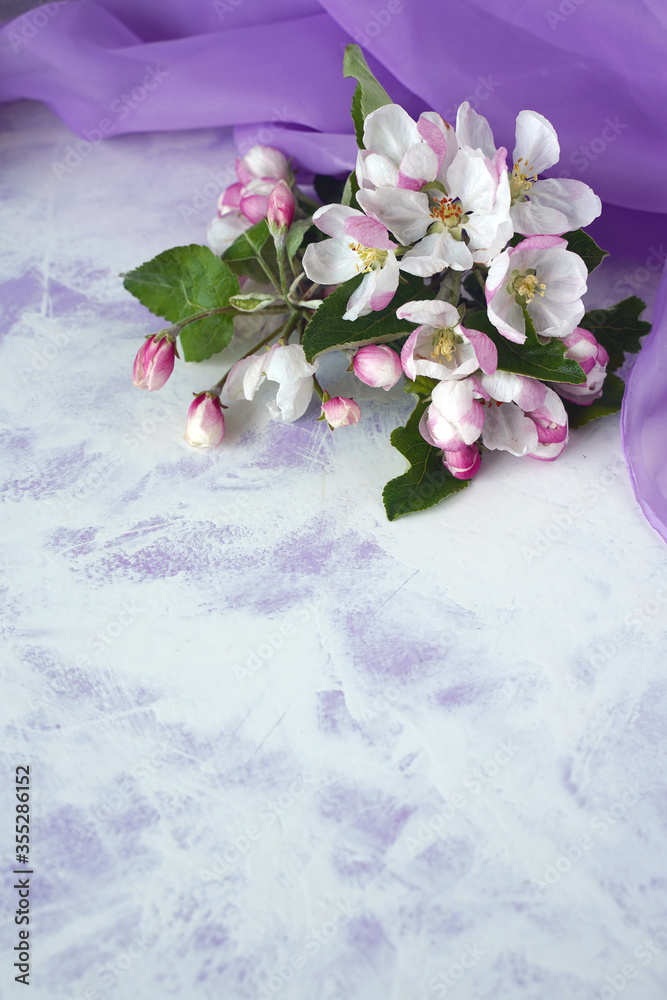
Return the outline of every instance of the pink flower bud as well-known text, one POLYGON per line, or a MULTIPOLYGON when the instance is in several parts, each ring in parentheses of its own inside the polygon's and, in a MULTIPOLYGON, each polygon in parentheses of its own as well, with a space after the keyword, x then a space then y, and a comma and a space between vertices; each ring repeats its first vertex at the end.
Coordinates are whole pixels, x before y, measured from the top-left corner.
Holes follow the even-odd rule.
POLYGON ((450 473, 456 478, 462 480, 468 480, 474 477, 480 469, 481 463, 480 453, 477 447, 473 444, 456 451, 444 451, 443 456, 443 463, 450 473))
POLYGON ((213 393, 206 392, 197 396, 189 407, 186 430, 184 440, 193 447, 216 447, 222 442, 225 432, 225 424, 219 397, 213 393))
POLYGON ((168 380, 173 371, 176 352, 175 344, 165 337, 157 341, 155 335, 147 338, 135 357, 133 372, 133 381, 135 386, 152 391, 159 390, 168 380))
POLYGON ((343 397, 335 397, 325 401, 322 405, 322 414, 332 429, 354 424, 358 423, 361 417, 361 410, 358 404, 354 400, 343 397))
POLYGON ((602 395, 609 355, 605 349, 590 331, 577 327, 571 334, 562 338, 567 348, 564 357, 578 361, 586 376, 586 382, 578 384, 554 383, 554 387, 562 397, 580 405, 589 405, 602 395))
POLYGON ((280 180, 275 186, 268 199, 267 217, 270 231, 274 235, 286 232, 292 224, 295 211, 295 199, 291 190, 284 180, 280 180))
POLYGON ((386 345, 369 345, 357 351, 353 360, 354 373, 361 381, 370 386, 376 388, 380 387, 386 390, 391 389, 398 381, 403 373, 399 355, 386 345))

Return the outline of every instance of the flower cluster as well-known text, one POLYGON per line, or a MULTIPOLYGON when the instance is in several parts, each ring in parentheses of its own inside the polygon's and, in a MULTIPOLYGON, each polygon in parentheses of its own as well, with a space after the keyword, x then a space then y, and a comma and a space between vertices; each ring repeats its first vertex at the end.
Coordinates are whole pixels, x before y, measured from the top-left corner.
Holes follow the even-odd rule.
MULTIPOLYGON (((400 382, 417 398, 415 413, 395 443, 410 459, 423 465, 419 476, 398 477, 384 491, 389 517, 430 505, 462 487, 479 472, 485 452, 497 450, 550 462, 559 456, 567 443, 571 416, 578 422, 619 409, 618 378, 606 396, 607 374, 619 366, 618 337, 607 336, 604 320, 592 324, 583 303, 589 273, 605 255, 582 229, 601 214, 600 198, 582 181, 542 176, 559 161, 559 144, 554 126, 538 112, 523 109, 517 116, 511 165, 505 146, 497 147, 488 121, 463 102, 454 126, 428 110, 417 121, 385 95, 378 82, 367 95, 363 88, 371 75, 357 46, 347 47, 346 75, 357 75, 362 98, 352 106, 360 142, 355 168, 337 202, 319 205, 296 184, 291 166, 280 151, 257 145, 235 163, 238 181, 224 191, 206 237, 217 258, 198 257, 191 275, 183 274, 181 299, 172 306, 174 325, 146 339, 135 361, 134 382, 140 388, 159 389, 172 374, 178 336, 187 362, 211 356, 211 339, 223 350, 233 336, 257 341, 212 387, 196 394, 189 411, 185 439, 193 446, 216 446, 224 439, 224 409, 241 399, 253 400, 264 380, 278 385, 267 406, 272 419, 290 423, 305 415, 315 391, 321 400, 320 418, 332 429, 356 424, 363 414, 360 405, 348 396, 332 396, 319 383, 320 357, 329 350, 343 350, 350 362, 350 379, 387 392, 400 382), (211 270, 211 309, 189 312, 188 280, 195 281, 201 296, 202 271, 211 270), (426 471, 436 485, 428 496, 417 492, 426 471), (206 344, 193 336, 195 329, 207 331, 206 344), (604 340, 615 352, 613 366, 604 340)), ((126 286, 149 306, 158 258, 126 277, 126 286)))

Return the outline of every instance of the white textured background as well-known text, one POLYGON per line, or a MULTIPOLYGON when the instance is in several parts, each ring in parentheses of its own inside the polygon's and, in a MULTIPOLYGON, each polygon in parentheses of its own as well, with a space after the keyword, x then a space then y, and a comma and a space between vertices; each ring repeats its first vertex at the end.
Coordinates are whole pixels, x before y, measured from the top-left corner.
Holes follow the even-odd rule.
MULTIPOLYGON (((388 524, 381 505, 381 486, 404 467, 386 439, 410 409, 399 387, 387 395, 354 384, 341 358, 322 365, 324 385, 359 399, 365 413, 359 427, 334 433, 310 418, 286 428, 269 421, 262 396, 228 410, 226 442, 215 452, 195 453, 181 439, 191 394, 219 378, 219 363, 182 366, 158 395, 133 389, 130 366, 143 337, 161 325, 124 291, 119 275, 169 246, 201 241, 219 189, 210 176, 232 168, 234 152, 224 131, 107 139, 58 180, 52 166, 76 140, 45 108, 21 103, 2 109, 2 465, 2 671, 4 867, 2 997, 25 995, 11 977, 15 894, 11 887, 14 767, 31 764, 33 803, 33 985, 34 1000, 184 997, 199 1000, 416 1000, 450 996, 458 1000, 664 1000, 667 972, 665 601, 667 597, 667 551, 635 504, 622 457, 617 416, 574 433, 564 456, 553 465, 492 454, 474 485, 444 506, 388 524)), ((604 264, 593 300, 607 304, 606 282, 625 271, 604 264)))

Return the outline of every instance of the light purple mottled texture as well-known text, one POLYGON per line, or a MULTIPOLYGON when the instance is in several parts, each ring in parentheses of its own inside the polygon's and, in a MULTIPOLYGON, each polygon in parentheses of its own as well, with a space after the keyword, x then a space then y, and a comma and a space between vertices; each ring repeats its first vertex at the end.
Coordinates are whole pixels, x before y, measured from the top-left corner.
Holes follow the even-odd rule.
MULTIPOLYGON (((280 1000, 432 1000, 463 954, 479 956, 450 993, 458 1000, 590 1000, 630 961, 639 972, 626 996, 664 1000, 667 951, 643 965, 635 949, 667 928, 664 869, 667 681, 664 674, 667 565, 664 546, 637 510, 622 458, 617 416, 575 433, 563 456, 551 465, 494 454, 470 489, 449 504, 389 525, 380 506, 381 487, 404 466, 386 439, 411 406, 399 386, 388 393, 359 385, 340 357, 322 363, 322 378, 331 393, 357 397, 365 415, 357 426, 334 432, 307 418, 287 428, 269 421, 265 392, 226 411, 227 435, 220 450, 199 454, 181 441, 190 395, 218 378, 217 364, 178 366, 164 390, 149 396, 131 386, 132 361, 142 337, 160 324, 124 292, 118 274, 168 247, 200 240, 218 192, 202 193, 212 173, 232 165, 231 136, 214 131, 127 136, 104 142, 59 182, 51 167, 72 138, 48 110, 26 104, 3 108, 2 335, 2 612, 3 815, 11 815, 10 772, 26 760, 33 766, 35 907, 32 997, 41 1000, 143 998, 259 1000, 267 983, 280 1000), (587 835, 591 845, 570 868, 566 853, 587 835), (555 885, 537 886, 558 863, 555 885)), ((594 303, 604 303, 634 264, 606 263, 592 281, 594 303)), ((4 956, 13 946, 11 893, 3 896, 4 956)))

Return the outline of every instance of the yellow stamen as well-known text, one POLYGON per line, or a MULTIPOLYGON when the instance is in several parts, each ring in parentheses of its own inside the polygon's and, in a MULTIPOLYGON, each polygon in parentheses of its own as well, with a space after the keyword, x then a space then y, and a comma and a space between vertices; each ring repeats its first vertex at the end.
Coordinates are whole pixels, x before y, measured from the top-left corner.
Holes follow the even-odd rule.
POLYGON ((357 273, 366 273, 378 268, 383 267, 388 255, 388 251, 379 249, 366 247, 358 243, 350 243, 349 247, 358 254, 361 261, 361 267, 357 264, 357 273))
POLYGON ((537 179, 537 175, 533 168, 526 163, 521 167, 523 161, 520 157, 514 165, 510 181, 510 188, 512 204, 524 199, 527 193, 537 179))
POLYGON ((461 225, 462 209, 460 204, 447 197, 434 199, 434 204, 430 211, 432 217, 441 221, 446 228, 457 228, 461 225))
POLYGON ((433 338, 432 358, 437 359, 440 354, 448 360, 446 361, 451 361, 456 351, 457 345, 457 337, 452 328, 442 328, 435 331, 433 338))
POLYGON ((539 281, 534 269, 529 269, 524 273, 520 273, 516 270, 512 272, 511 280, 507 287, 509 293, 516 296, 520 301, 520 305, 527 305, 532 302, 536 294, 544 297, 546 289, 546 284, 539 281))

